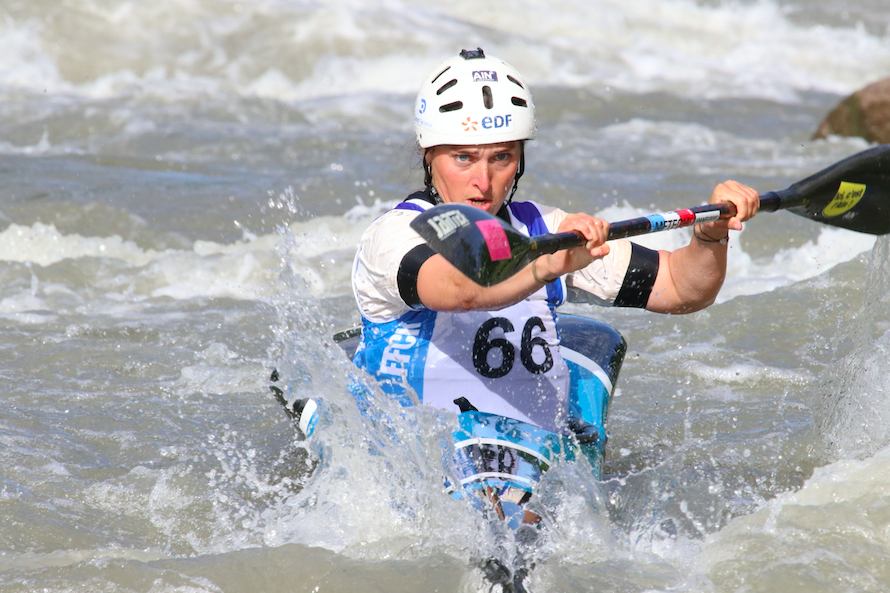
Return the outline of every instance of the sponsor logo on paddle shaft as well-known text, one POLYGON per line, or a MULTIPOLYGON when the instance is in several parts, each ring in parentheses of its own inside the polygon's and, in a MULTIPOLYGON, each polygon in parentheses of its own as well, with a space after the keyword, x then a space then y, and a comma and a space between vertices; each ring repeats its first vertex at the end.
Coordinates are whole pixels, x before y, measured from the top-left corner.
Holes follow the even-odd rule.
POLYGON ((473 80, 476 82, 498 82, 497 71, 483 70, 485 71, 472 71, 473 80))
POLYGON ((461 227, 469 226, 470 221, 463 213, 458 210, 454 210, 433 216, 426 222, 436 231, 438 240, 443 240, 450 236, 461 227))
POLYGON ((849 182, 841 182, 836 194, 829 204, 825 208, 822 212, 824 217, 829 218, 840 216, 855 207, 864 195, 866 190, 867 185, 849 182))
POLYGON ((650 215, 646 217, 650 223, 650 232, 657 232, 663 230, 671 230, 691 225, 698 220, 695 214, 689 208, 672 212, 650 215))

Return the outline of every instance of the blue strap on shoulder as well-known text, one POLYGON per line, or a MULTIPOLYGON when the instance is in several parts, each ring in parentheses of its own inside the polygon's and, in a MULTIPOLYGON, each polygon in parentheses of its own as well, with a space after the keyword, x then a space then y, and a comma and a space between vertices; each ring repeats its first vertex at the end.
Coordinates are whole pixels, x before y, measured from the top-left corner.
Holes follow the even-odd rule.
MULTIPOLYGON (((536 204, 529 202, 513 202, 508 205, 512 214, 529 229, 529 235, 534 236, 546 234, 552 232, 546 225, 540 212, 536 204)), ((558 279, 546 284, 548 299, 548 303, 553 307, 561 305, 565 302, 565 297, 562 282, 558 279)))
POLYGON ((419 212, 423 212, 424 208, 417 204, 409 202, 401 202, 392 209, 405 210, 410 210, 419 212))

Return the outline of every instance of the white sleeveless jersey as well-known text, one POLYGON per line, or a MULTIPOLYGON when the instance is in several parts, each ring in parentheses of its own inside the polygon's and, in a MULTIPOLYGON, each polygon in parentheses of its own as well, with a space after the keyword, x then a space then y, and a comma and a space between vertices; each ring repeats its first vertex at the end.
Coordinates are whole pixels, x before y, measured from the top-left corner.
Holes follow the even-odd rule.
MULTIPOLYGON (((428 310, 410 311, 391 321, 380 323, 363 316, 363 337, 355 356, 356 364, 377 378, 383 389, 408 404, 411 400, 406 389, 412 388, 422 403, 459 412, 454 400, 464 396, 477 410, 525 421, 553 431, 565 425, 567 411, 568 369, 559 352, 554 309, 564 301, 565 290, 561 280, 557 280, 515 305, 496 311, 480 311, 453 313, 428 310)), ((510 210, 514 225, 526 235, 548 233, 536 204, 528 202, 510 205, 510 210)), ((414 199, 399 204, 398 209, 420 211, 432 206, 427 202, 414 199)))
MULTIPOLYGON (((567 422, 569 378, 568 367, 560 354, 555 309, 566 300, 567 286, 564 277, 550 283, 519 303, 497 311, 439 312, 424 308, 410 309, 399 296, 396 277, 402 256, 423 241, 410 227, 410 221, 420 212, 432 206, 428 201, 410 198, 376 220, 361 241, 353 272, 353 285, 363 322, 362 338, 353 362, 377 379, 382 389, 407 405, 413 405, 412 390, 421 403, 458 412, 457 398, 464 398, 478 410, 527 422, 557 433, 567 422)), ((581 272, 566 276, 600 304, 609 305, 619 291, 630 257, 630 245, 626 241, 613 246, 613 253, 581 272)), ((551 232, 542 207, 532 201, 509 204, 512 225, 528 237, 551 232)), ((565 214, 549 208, 551 226, 565 214)))

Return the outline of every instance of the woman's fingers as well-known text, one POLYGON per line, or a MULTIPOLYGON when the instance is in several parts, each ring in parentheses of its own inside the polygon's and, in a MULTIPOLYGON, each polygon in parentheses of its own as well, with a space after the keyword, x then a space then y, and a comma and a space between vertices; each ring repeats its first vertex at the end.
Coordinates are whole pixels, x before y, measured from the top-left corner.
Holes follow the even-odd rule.
POLYGON ((727 220, 727 227, 734 230, 741 230, 743 222, 755 216, 760 206, 759 193, 755 190, 731 179, 716 186, 709 201, 710 204, 725 203, 732 203, 736 209, 736 215, 727 220))
POLYGON ((603 244, 608 237, 609 225, 607 221, 581 213, 568 215, 560 225, 558 232, 579 232, 586 240, 585 248, 591 250, 603 244))

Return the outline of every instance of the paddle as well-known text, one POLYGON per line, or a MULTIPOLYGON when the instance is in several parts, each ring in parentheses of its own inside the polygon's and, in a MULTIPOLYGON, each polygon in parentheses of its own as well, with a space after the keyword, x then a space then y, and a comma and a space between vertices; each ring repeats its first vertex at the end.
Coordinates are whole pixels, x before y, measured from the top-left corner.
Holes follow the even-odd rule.
MULTIPOLYGON (((516 274, 538 256, 582 245, 584 239, 573 233, 557 233, 527 237, 501 219, 471 206, 459 204, 442 204, 426 210, 411 222, 411 226, 433 249, 474 281, 486 287, 496 284, 516 274)), ((783 209, 818 222, 860 232, 877 235, 890 233, 890 144, 874 147, 851 156, 783 190, 766 193, 760 196, 760 211, 772 212, 783 209)), ((611 223, 608 240, 674 229, 731 217, 736 213, 732 203, 700 206, 611 223)))

